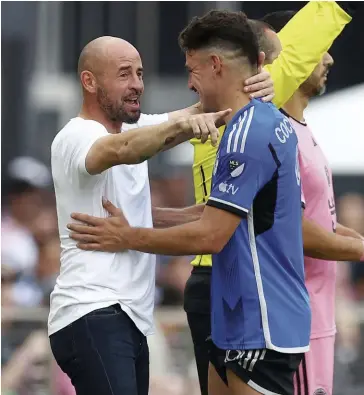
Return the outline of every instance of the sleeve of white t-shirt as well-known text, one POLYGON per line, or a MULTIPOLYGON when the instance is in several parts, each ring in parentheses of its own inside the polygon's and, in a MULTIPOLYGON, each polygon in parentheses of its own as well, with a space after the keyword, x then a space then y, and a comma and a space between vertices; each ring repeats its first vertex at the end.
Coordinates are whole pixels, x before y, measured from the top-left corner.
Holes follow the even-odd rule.
POLYGON ((76 177, 90 175, 87 171, 86 166, 86 157, 93 144, 100 138, 108 135, 108 133, 104 126, 95 121, 89 120, 82 120, 80 124, 75 125, 75 128, 71 130, 63 138, 61 146, 63 162, 67 175, 72 179, 76 177))
POLYGON ((141 114, 140 118, 138 122, 138 127, 140 127, 151 126, 160 124, 164 122, 167 122, 169 118, 168 113, 165 113, 161 114, 141 114))
MULTIPOLYGON (((64 135, 61 144, 61 153, 66 173, 69 178, 79 180, 80 177, 89 175, 86 169, 86 157, 93 144, 100 138, 108 135, 106 128, 98 122, 90 120, 77 120, 74 128, 64 135)), ((141 127, 157 125, 164 122, 168 121, 168 113, 162 114, 141 114, 140 118, 137 124, 129 125, 133 127, 141 127)), ((56 155, 60 155, 59 151, 56 155)), ((130 128, 124 127, 128 130, 130 128)))

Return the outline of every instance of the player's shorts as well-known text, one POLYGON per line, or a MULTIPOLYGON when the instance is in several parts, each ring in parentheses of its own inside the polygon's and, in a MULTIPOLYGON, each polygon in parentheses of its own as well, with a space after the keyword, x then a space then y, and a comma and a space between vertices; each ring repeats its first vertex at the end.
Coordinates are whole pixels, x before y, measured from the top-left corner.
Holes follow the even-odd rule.
POLYGON ((295 395, 332 395, 333 391, 334 356, 334 350, 335 336, 331 336, 315 339, 311 339, 310 344, 310 350, 305 355, 294 378, 295 395))
POLYGON ((223 381, 228 385, 226 370, 230 370, 250 387, 263 394, 286 395, 292 395, 294 392, 294 375, 300 364, 303 358, 304 353, 291 354, 281 353, 271 350, 266 349, 254 350, 222 350, 216 347, 210 339, 210 361, 223 381))

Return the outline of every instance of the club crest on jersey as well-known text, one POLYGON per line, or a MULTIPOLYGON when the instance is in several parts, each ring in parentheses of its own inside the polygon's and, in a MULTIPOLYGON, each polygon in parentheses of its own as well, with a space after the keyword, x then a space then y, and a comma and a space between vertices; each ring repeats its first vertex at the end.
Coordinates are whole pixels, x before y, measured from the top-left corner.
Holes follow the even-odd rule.
POLYGON ((327 395, 327 392, 322 388, 318 388, 314 393, 313 395, 327 395))
POLYGON ((239 166, 239 162, 235 160, 231 160, 230 159, 229 164, 230 171, 232 171, 238 167, 239 166))
POLYGON ((245 164, 240 164, 238 161, 234 160, 230 160, 229 163, 229 168, 231 172, 232 173, 230 173, 232 177, 237 177, 242 174, 243 170, 244 170, 245 164))

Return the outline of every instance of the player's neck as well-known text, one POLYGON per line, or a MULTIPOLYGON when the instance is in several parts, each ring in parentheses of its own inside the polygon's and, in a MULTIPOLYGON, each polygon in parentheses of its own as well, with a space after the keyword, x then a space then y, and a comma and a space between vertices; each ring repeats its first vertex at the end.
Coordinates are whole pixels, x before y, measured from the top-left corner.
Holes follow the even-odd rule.
POLYGON ((291 98, 283 107, 284 110, 293 118, 299 121, 299 122, 303 122, 304 120, 304 111, 308 105, 309 99, 306 95, 299 90, 297 90, 291 98))
POLYGON ((226 123, 230 122, 231 120, 238 111, 245 106, 250 103, 251 99, 250 101, 249 95, 241 91, 236 90, 232 92, 226 92, 227 94, 222 97, 221 96, 220 106, 219 104, 220 110, 224 110, 229 108, 233 109, 231 113, 225 120, 226 123))
POLYGON ((108 132, 113 134, 120 133, 121 131, 122 122, 115 122, 111 121, 101 109, 97 103, 87 103, 84 101, 82 105, 81 109, 78 115, 80 117, 87 120, 93 120, 98 122, 102 124, 106 128, 108 132))

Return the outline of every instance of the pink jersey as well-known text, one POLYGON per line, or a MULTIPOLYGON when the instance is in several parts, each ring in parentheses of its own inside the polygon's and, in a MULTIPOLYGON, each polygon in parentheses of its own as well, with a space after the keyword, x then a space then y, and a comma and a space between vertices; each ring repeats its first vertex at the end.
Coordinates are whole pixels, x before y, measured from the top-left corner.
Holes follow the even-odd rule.
MULTIPOLYGON (((326 158, 308 126, 289 117, 298 137, 302 191, 306 206, 304 212, 305 218, 312 220, 330 232, 336 231, 336 215, 334 195, 332 181, 332 174, 326 158)), ((311 339, 333 335, 336 331, 335 322, 335 294, 336 272, 336 262, 321 260, 305 257, 305 279, 310 298, 312 314, 311 339)))

